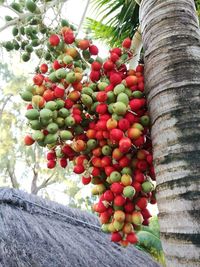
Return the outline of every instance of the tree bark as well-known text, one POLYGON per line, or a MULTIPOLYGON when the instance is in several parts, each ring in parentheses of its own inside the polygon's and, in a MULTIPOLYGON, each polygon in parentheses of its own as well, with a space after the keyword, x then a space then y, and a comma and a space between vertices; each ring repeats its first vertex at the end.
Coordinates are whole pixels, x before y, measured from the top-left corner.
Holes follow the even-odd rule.
POLYGON ((143 0, 141 3, 140 14, 141 25, 143 36, 143 42, 145 53, 145 79, 146 89, 152 124, 152 138, 154 154, 154 161, 157 180, 157 198, 159 210, 159 220, 161 231, 161 237, 164 251, 166 255, 167 266, 172 267, 184 267, 199 266, 200 244, 200 227, 199 223, 200 215, 200 202, 199 198, 200 184, 200 35, 194 2, 193 0, 143 0))

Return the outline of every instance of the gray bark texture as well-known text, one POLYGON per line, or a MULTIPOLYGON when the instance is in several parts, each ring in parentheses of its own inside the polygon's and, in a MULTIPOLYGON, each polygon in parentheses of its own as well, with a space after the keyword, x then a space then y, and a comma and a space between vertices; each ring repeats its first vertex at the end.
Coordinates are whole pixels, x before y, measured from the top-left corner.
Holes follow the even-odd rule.
POLYGON ((124 248, 110 241, 110 236, 102 232, 97 218, 95 215, 75 209, 69 208, 24 192, 19 190, 4 188, 0 188, 0 266, 3 267, 104 267, 128 267, 132 266, 137 267, 160 267, 147 254, 138 250, 133 246, 129 246, 128 248, 124 248))
POLYGON ((200 33, 194 4, 194 0, 141 0, 140 17, 145 55, 145 82, 148 101, 152 123, 152 138, 154 154, 154 161, 157 180, 157 198, 159 210, 159 220, 161 231, 161 236, 163 248, 166 256, 167 266, 172 267, 187 267, 200 266, 200 33))

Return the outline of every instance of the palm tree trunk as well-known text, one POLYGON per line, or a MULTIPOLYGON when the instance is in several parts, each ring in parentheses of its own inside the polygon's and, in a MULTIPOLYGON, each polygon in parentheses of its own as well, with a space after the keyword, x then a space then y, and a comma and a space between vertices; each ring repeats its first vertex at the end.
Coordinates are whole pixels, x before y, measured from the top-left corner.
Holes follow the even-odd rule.
POLYGON ((145 54, 145 80, 152 123, 152 139, 154 151, 154 158, 157 181, 157 198, 159 210, 159 219, 161 230, 161 237, 163 246, 166 256, 167 266, 172 267, 184 267, 199 266, 200 244, 200 172, 200 34, 193 0, 143 0, 141 3, 140 16, 145 54))

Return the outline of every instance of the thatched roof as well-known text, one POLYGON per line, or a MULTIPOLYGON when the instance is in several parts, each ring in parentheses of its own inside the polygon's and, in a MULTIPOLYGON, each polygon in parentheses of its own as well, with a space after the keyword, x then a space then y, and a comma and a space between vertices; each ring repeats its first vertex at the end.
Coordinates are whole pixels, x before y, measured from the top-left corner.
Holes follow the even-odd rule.
POLYGON ((7 267, 77 267, 101 267, 105 266, 110 267, 132 267, 158 267, 159 265, 152 260, 149 256, 133 247, 123 248, 116 244, 110 242, 110 236, 101 232, 99 229, 98 219, 93 215, 76 209, 72 209, 27 193, 17 190, 5 188, 0 188, 0 266, 7 267))

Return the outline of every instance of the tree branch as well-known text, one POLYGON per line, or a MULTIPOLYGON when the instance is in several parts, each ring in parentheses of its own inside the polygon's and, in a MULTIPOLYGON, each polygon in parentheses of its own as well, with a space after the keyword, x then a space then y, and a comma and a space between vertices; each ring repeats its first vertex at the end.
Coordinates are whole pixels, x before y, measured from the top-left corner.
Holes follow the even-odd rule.
POLYGON ((11 168, 10 164, 11 163, 7 162, 7 170, 10 177, 11 183, 13 188, 19 189, 17 188, 19 188, 19 184, 16 177, 14 170, 15 169, 11 170, 11 168))
POLYGON ((133 69, 136 67, 140 58, 140 54, 142 47, 142 40, 141 29, 140 25, 139 25, 137 30, 134 35, 132 39, 131 48, 133 51, 135 56, 132 59, 129 64, 129 67, 133 69))

